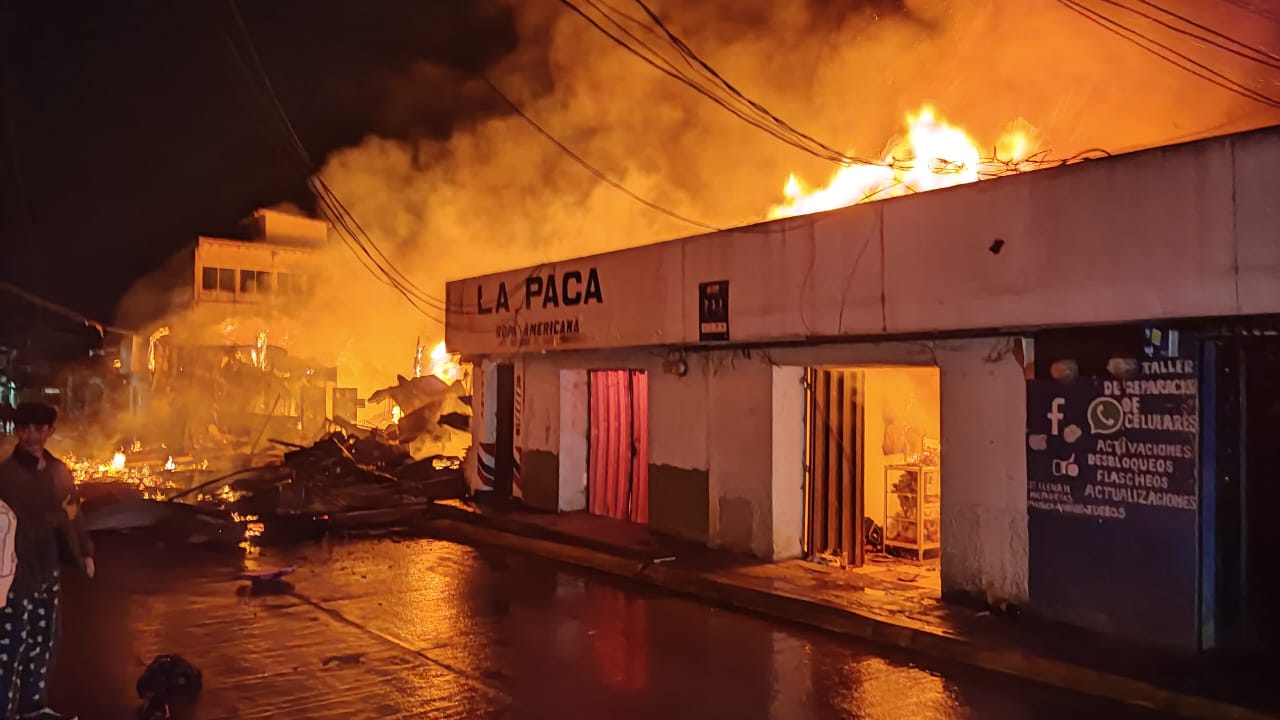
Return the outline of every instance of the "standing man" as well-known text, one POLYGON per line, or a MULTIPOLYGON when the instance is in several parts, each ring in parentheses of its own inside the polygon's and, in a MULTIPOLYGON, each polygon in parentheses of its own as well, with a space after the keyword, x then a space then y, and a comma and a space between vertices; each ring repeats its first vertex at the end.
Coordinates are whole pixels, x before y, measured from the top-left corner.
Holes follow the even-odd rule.
POLYGON ((65 536, 72 558, 92 578, 95 569, 89 536, 79 516, 79 500, 69 468, 46 450, 46 443, 53 434, 57 413, 53 407, 40 403, 21 403, 15 411, 13 420, 18 443, 11 457, 0 463, 0 499, 17 516, 14 540, 17 562, 12 584, 0 612, 0 699, 7 700, 6 717, 47 720, 68 718, 46 707, 46 685, 51 655, 58 630, 59 576, 59 534, 65 536))

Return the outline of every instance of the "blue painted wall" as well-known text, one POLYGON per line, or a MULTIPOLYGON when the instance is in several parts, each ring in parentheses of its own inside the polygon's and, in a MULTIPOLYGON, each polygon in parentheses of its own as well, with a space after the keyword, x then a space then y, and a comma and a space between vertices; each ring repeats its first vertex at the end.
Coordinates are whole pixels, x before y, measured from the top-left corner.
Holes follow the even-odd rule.
POLYGON ((1149 643, 1193 650, 1199 645, 1199 510, 1198 461, 1200 450, 1198 362, 1185 358, 1110 365, 1108 373, 1062 381, 1047 379, 1028 380, 1028 438, 1029 593, 1032 609, 1053 619, 1149 643))

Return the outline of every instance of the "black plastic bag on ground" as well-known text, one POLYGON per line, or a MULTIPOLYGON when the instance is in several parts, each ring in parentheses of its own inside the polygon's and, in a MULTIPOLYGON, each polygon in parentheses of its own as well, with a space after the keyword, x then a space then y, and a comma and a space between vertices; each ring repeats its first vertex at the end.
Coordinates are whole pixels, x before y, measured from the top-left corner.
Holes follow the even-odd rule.
POLYGON ((202 689, 202 672, 179 655, 162 655, 156 657, 149 665, 137 681, 136 688, 138 694, 144 703, 138 714, 139 720, 163 720, 171 717, 171 705, 191 702, 202 689))

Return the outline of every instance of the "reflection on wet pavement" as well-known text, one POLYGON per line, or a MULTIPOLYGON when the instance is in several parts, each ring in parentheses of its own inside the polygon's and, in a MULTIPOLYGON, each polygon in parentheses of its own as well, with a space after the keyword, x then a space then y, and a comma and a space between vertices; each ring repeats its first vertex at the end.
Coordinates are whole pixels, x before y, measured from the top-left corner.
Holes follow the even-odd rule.
POLYGON ((1150 717, 1142 712, 964 668, 916 665, 876 647, 720 609, 570 570, 538 559, 428 540, 355 542, 270 551, 248 562, 251 570, 297 565, 291 594, 239 595, 241 562, 104 537, 97 580, 69 579, 65 592, 65 629, 54 686, 54 699, 88 720, 130 718, 137 703, 132 686, 151 656, 181 653, 204 671, 205 693, 185 717, 200 718, 664 718, 800 719, 805 718, 1074 718, 1096 712, 1107 718, 1150 717))

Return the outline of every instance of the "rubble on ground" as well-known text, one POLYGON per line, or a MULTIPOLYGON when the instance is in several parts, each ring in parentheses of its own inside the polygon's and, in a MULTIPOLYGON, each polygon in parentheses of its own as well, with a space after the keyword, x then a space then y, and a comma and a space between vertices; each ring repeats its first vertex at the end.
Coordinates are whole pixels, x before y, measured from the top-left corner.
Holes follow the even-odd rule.
POLYGON ((467 428, 470 398, 463 395, 461 383, 447 384, 432 376, 399 380, 397 385, 380 391, 372 397, 392 400, 405 411, 398 421, 383 428, 368 428, 337 418, 330 422, 330 431, 309 445, 266 437, 263 445, 275 449, 269 453, 259 449, 214 469, 207 463, 179 465, 170 457, 162 469, 80 461, 77 467, 86 521, 91 531, 146 532, 160 541, 230 547, 275 528, 368 528, 397 523, 435 501, 463 497, 467 489, 460 457, 417 452, 447 445, 439 439, 467 428))

